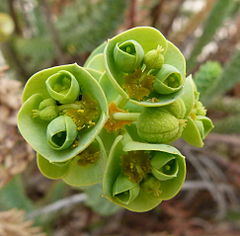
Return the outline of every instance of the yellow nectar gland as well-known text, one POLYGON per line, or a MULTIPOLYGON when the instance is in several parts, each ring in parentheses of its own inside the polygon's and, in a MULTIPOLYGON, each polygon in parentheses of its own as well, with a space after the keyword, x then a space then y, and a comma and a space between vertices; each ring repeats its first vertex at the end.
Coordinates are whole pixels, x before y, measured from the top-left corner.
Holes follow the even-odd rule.
POLYGON ((143 151, 131 151, 121 157, 121 164, 124 175, 128 176, 129 180, 130 180, 133 182, 139 183, 141 181, 145 178, 147 174, 151 172, 151 169, 150 156, 147 152, 143 151))
POLYGON ((151 176, 147 178, 146 178, 143 182, 141 186, 143 190, 144 191, 152 195, 157 198, 159 198, 160 197, 162 192, 161 188, 161 184, 160 181, 158 181, 155 177, 151 176))
POLYGON ((131 124, 132 121, 120 120, 116 120, 111 116, 116 112, 125 112, 124 110, 117 107, 114 103, 110 103, 109 106, 109 118, 104 127, 108 132, 112 132, 117 131, 121 129, 126 125, 131 124))
POLYGON ((78 162, 77 160, 78 165, 83 166, 89 165, 90 164, 94 164, 100 157, 100 152, 93 147, 90 147, 88 148, 76 156, 77 159, 78 157, 78 162))
POLYGON ((125 82, 123 85, 123 87, 127 92, 131 99, 132 98, 141 101, 146 97, 150 95, 151 92, 153 87, 153 83, 155 78, 153 75, 149 75, 142 72, 140 68, 133 73, 126 76, 125 77, 125 82))
POLYGON ((97 102, 88 96, 84 95, 82 99, 83 100, 75 102, 74 104, 79 105, 81 108, 76 109, 72 108, 68 108, 63 111, 64 114, 72 118, 73 122, 76 124, 78 131, 79 131, 86 127, 89 128, 90 128, 96 125, 96 122, 94 122, 98 119, 100 111, 99 110, 97 102))

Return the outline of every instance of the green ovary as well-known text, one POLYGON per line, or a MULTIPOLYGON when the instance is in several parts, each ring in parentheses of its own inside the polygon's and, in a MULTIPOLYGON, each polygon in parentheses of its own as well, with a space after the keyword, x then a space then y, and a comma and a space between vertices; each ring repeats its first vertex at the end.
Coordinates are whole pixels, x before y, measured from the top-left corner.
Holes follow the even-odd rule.
POLYGON ((138 121, 137 122, 137 127, 138 135, 144 140, 153 143, 169 143, 175 140, 181 136, 183 130, 184 124, 184 120, 177 119, 177 118, 167 111, 161 108, 146 108, 140 116, 138 121))

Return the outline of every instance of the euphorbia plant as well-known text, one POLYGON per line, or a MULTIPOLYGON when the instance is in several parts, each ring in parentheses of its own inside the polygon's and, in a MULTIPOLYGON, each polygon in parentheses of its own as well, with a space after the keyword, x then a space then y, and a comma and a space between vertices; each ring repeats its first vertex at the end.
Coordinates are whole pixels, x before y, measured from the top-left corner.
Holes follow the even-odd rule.
POLYGON ((19 112, 18 119, 19 130, 37 153, 37 165, 44 176, 54 179, 61 179, 71 186, 83 186, 102 183, 103 189, 103 196, 114 203, 133 211, 140 212, 149 210, 158 205, 161 201, 169 199, 176 195, 181 188, 186 175, 185 157, 175 148, 169 144, 182 137, 186 142, 199 147, 203 146, 203 140, 213 127, 211 120, 206 117, 206 111, 199 100, 199 96, 191 76, 186 77, 186 69, 185 60, 181 52, 156 29, 149 27, 137 27, 124 32, 105 42, 95 49, 89 57, 83 68, 76 64, 59 66, 41 71, 32 76, 26 85, 23 94, 23 105, 19 112))

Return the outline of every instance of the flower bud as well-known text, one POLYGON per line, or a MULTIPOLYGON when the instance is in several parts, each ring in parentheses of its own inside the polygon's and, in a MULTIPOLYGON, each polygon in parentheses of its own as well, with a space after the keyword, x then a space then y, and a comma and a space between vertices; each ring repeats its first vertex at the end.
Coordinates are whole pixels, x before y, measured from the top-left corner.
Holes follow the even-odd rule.
POLYGON ((77 136, 77 128, 75 124, 71 118, 67 116, 60 116, 51 121, 47 127, 47 140, 49 145, 52 149, 59 150, 63 150, 67 148, 72 145, 77 136))
POLYGON ((64 70, 62 70, 58 72, 49 77, 46 81, 46 85, 49 95, 54 99, 58 101, 63 104, 71 103, 75 101, 79 95, 80 91, 79 85, 77 80, 72 73, 69 72, 64 70))
POLYGON ((127 176, 125 176, 122 174, 120 174, 113 185, 113 193, 112 193, 115 198, 117 198, 118 201, 127 205, 128 204, 134 200, 138 195, 140 191, 140 189, 139 184, 133 182, 129 180, 127 176))
POLYGON ((128 40, 121 43, 117 43, 115 46, 113 54, 114 60, 119 70, 126 73, 130 73, 134 72, 137 68, 141 67, 143 60, 144 55, 144 51, 142 47, 137 41, 133 40, 128 40))
POLYGON ((39 105, 39 109, 33 109, 32 112, 34 118, 38 117, 43 120, 50 121, 57 117, 59 113, 58 110, 56 103, 53 99, 49 98, 50 99, 44 99, 39 105))
POLYGON ((168 111, 162 108, 145 108, 143 112, 141 113, 137 122, 137 130, 139 137, 148 142, 155 143, 169 143, 174 141, 180 137, 182 133, 185 124, 185 120, 178 119, 168 111))
POLYGON ((170 94, 176 92, 182 88, 184 83, 184 80, 181 74, 178 70, 178 69, 171 65, 167 64, 163 64, 160 70, 155 74, 156 78, 153 84, 153 87, 156 92, 160 94, 170 94))
POLYGON ((150 51, 145 54, 144 59, 144 63, 148 69, 160 69, 164 63, 164 57, 162 53, 164 51, 162 47, 159 44, 157 48, 157 49, 150 50, 150 51))
POLYGON ((50 98, 46 99, 44 99, 39 105, 39 109, 41 110, 49 106, 56 106, 56 101, 54 99, 50 98))
POLYGON ((151 160, 152 169, 152 173, 158 180, 163 181, 169 180, 176 177, 178 173, 179 168, 176 156, 173 155, 168 153, 163 153, 157 152, 151 160))

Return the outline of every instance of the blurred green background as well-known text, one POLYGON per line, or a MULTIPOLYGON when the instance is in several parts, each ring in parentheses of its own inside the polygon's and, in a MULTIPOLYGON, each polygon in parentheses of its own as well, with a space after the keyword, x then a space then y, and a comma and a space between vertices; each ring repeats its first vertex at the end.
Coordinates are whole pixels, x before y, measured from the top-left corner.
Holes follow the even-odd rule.
POLYGON ((52 235, 56 236, 79 235, 108 235, 125 236, 129 235, 158 236, 174 236, 221 235, 225 236, 240 235, 240 0, 0 0, 0 172, 0 236, 9 236, 52 235), (157 28, 171 41, 180 48, 187 60, 187 68, 188 74, 192 73, 198 89, 201 93, 201 98, 215 124, 214 132, 207 138, 205 147, 201 149, 191 147, 181 141, 175 144, 187 156, 188 172, 187 180, 182 191, 172 200, 165 202, 155 209, 146 213, 132 213, 117 207, 105 201, 101 196, 100 186, 95 186, 82 193, 80 189, 71 188, 62 182, 46 180, 37 170, 33 152, 19 134, 16 125, 16 114, 21 104, 20 97, 23 86, 32 74, 42 69, 57 65, 77 62, 81 66, 93 49, 105 40, 126 29, 142 25, 149 25, 157 28))

